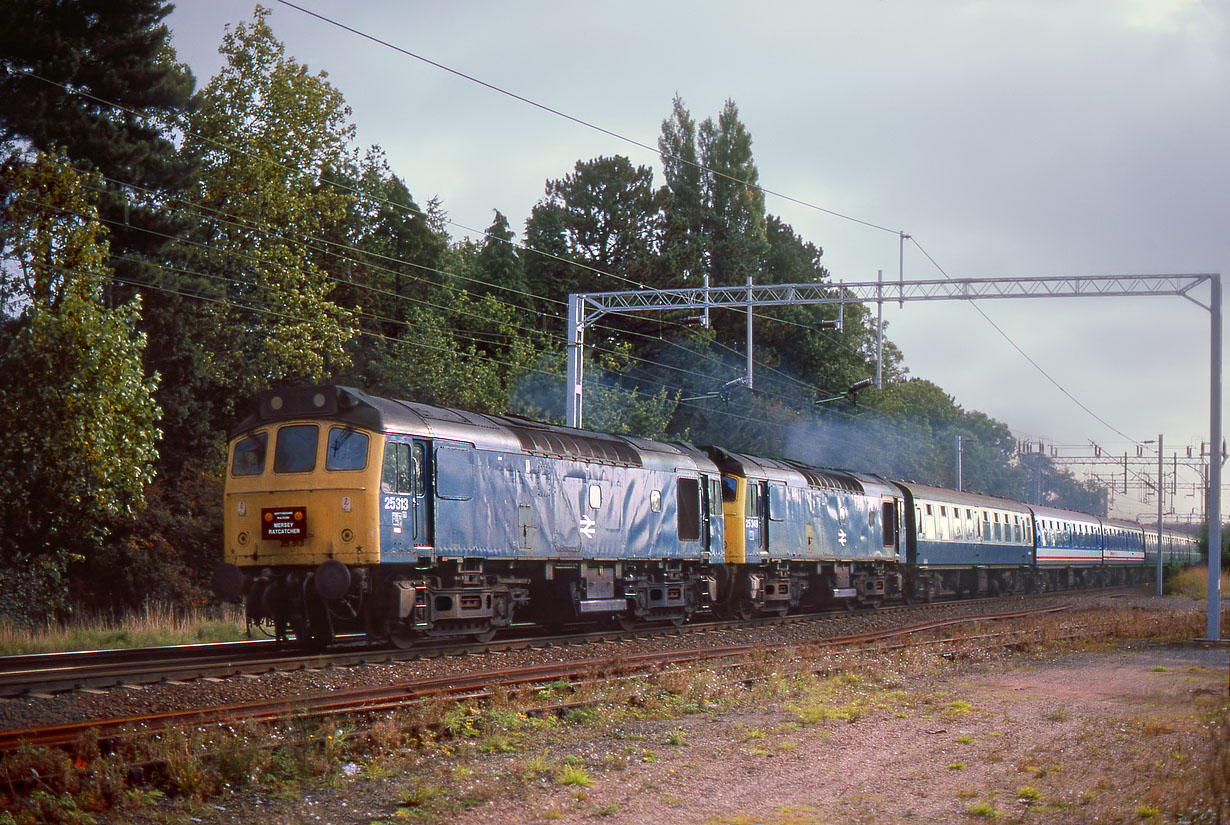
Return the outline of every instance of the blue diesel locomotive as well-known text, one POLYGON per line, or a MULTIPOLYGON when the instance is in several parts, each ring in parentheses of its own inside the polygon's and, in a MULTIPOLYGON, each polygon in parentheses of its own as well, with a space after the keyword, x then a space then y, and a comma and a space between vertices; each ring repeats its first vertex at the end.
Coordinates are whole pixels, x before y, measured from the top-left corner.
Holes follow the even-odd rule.
MULTIPOLYGON (((377 397, 349 387, 330 385, 265 392, 231 436, 224 499, 224 562, 214 574, 215 592, 226 601, 243 599, 250 622, 272 623, 279 638, 291 633, 317 647, 329 644, 338 628, 352 627, 405 647, 422 637, 460 636, 486 638, 517 620, 553 626, 576 620, 682 623, 698 612, 745 616, 783 614, 793 609, 1015 592, 1147 579, 1151 572, 1147 538, 1139 527, 1076 513, 707 447, 606 434, 377 397)), ((1195 541, 1168 534, 1161 549, 1168 561, 1195 561, 1195 541)))

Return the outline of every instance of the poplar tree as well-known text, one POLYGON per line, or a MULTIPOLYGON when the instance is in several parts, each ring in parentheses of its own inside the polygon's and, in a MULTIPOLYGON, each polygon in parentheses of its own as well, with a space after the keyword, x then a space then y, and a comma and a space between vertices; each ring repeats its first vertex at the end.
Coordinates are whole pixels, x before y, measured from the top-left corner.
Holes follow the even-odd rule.
POLYGON ((227 30, 220 51, 227 62, 197 97, 188 121, 183 151, 200 165, 200 180, 193 197, 197 207, 193 237, 199 252, 193 268, 206 273, 215 303, 209 312, 217 336, 212 347, 213 368, 242 396, 274 383, 315 382, 349 362, 344 346, 357 334, 354 315, 330 299, 335 285, 327 270, 330 253, 326 238, 344 221, 356 198, 335 181, 357 167, 349 110, 340 91, 288 55, 267 24, 268 9, 258 7, 252 20, 227 30))

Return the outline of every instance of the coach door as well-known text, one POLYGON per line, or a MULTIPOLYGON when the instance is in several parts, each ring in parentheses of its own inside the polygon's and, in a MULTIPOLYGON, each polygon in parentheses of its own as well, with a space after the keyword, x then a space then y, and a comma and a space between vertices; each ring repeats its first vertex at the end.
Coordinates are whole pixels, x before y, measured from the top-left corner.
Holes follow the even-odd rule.
POLYGON ((381 487, 381 544, 383 556, 402 556, 418 558, 418 548, 422 549, 431 547, 430 530, 431 513, 428 484, 430 477, 429 459, 430 453, 427 442, 406 437, 391 435, 386 440, 381 487))
POLYGON ((883 553, 886 558, 896 558, 899 551, 899 514, 897 500, 892 498, 883 498, 881 508, 882 543, 883 553))

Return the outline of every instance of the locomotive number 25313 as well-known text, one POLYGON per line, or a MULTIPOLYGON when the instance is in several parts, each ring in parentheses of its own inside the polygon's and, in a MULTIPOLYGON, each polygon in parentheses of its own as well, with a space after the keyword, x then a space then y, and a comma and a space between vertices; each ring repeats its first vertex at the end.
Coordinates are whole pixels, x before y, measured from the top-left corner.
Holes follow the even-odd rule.
POLYGON ((410 508, 410 501, 408 497, 394 497, 390 496, 385 498, 384 505, 384 510, 407 512, 410 508))

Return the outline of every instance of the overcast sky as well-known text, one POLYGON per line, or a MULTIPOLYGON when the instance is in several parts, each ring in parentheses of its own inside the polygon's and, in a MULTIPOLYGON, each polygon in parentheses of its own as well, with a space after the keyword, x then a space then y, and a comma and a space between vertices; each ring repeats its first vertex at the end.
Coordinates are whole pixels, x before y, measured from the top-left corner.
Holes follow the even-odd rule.
MULTIPOLYGON (((929 0, 766 2, 455 2, 297 0, 298 4, 409 51, 651 146, 677 93, 699 122, 733 98, 751 135, 762 185, 796 199, 914 236, 951 278, 1230 272, 1230 6, 1196 0, 929 0)), ((964 405, 1005 421, 1019 437, 1136 453, 1130 441, 1165 435, 1167 447, 1197 445, 1209 432, 1209 313, 1180 298, 984 301, 979 306, 1051 377, 1115 429, 1109 429, 1070 400, 964 303, 889 305, 884 316, 912 374, 936 382, 964 405)), ((500 209, 519 233, 546 180, 567 174, 577 160, 622 153, 660 173, 655 155, 493 91, 268 0, 271 27, 296 59, 328 74, 350 103, 361 145, 379 144, 420 204, 439 195, 459 237, 478 234, 500 209)), ((824 261, 836 278, 858 282, 898 274, 898 236, 770 196, 766 207, 824 250, 824 261)), ((244 0, 181 0, 169 19, 178 53, 204 84, 217 69, 224 26, 252 18, 253 4, 244 0)), ((907 279, 943 277, 924 256, 907 244, 904 265, 907 279)), ((1179 512, 1198 506, 1180 491, 1179 512)))

